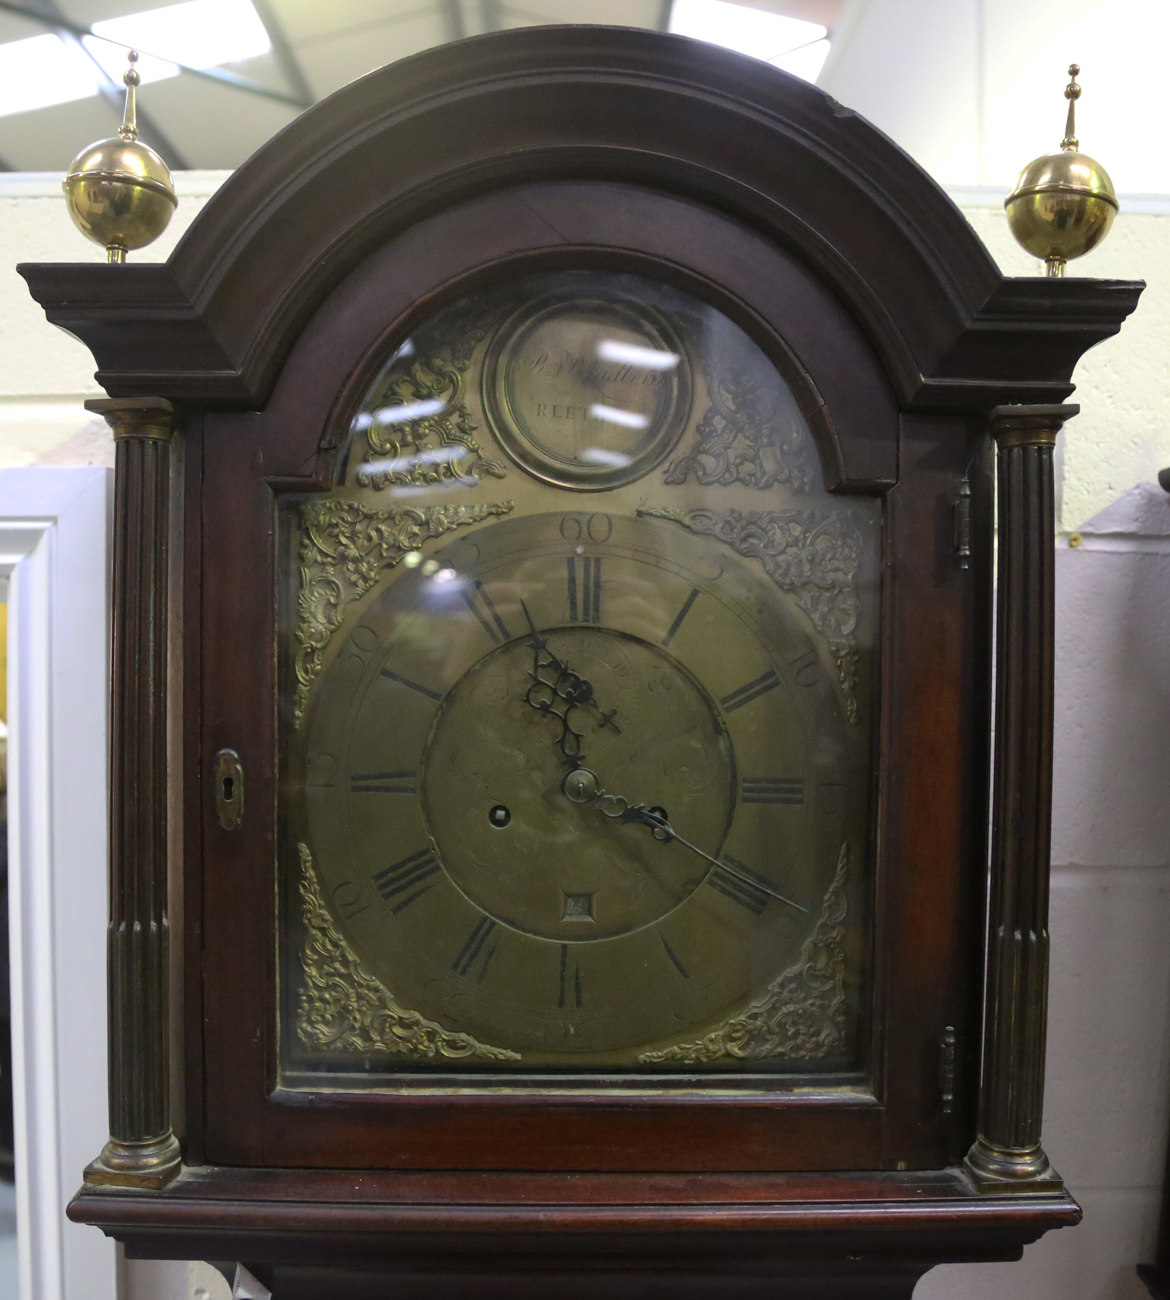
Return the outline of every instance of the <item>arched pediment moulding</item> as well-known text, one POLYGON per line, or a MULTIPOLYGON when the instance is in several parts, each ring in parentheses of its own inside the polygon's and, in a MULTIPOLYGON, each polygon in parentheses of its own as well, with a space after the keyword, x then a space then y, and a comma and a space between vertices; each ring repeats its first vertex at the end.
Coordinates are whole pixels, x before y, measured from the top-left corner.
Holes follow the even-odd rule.
POLYGON ((844 303, 874 348, 902 408, 984 411, 1003 402, 1055 402, 1069 394, 1073 367, 1085 348, 1115 332, 1136 301, 1137 287, 1120 281, 1005 279, 956 207, 924 171, 876 128, 811 85, 757 62, 702 43, 658 33, 599 27, 540 27, 494 34, 430 50, 370 74, 311 108, 250 158, 209 201, 166 263, 26 265, 21 270, 51 319, 90 346, 98 363, 98 379, 112 396, 153 395, 205 405, 251 410, 263 405, 304 324, 334 287, 367 256, 421 220, 464 200, 530 181, 605 179, 656 189, 721 212, 795 254, 844 303), (1017 352, 1030 357, 1028 373, 1018 373, 1017 352))

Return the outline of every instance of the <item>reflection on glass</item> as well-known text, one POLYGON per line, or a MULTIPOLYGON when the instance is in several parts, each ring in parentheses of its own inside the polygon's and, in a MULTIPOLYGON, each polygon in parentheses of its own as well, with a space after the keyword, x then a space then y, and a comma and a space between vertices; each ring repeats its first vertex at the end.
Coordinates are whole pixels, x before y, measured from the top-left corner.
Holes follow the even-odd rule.
POLYGON ((281 1069, 287 1087, 380 1087, 420 1076, 457 1081, 461 1071, 533 1078, 651 1073, 666 1085, 700 1072, 767 1086, 863 1080, 871 758, 881 511, 876 500, 835 498, 823 490, 814 434, 783 378, 755 341, 713 308, 674 288, 637 276, 575 271, 521 278, 441 308, 374 372, 348 424, 336 487, 326 494, 287 502, 286 662, 296 704, 283 721, 285 793, 294 832, 282 850, 281 1069))

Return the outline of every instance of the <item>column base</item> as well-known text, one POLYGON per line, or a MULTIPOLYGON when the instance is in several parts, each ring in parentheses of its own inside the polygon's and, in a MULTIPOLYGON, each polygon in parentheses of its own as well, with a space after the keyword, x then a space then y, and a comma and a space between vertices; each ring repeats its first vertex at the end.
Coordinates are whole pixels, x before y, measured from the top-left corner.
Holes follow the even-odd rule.
POLYGON ((165 1188, 181 1170, 181 1153, 179 1145, 172 1132, 168 1130, 163 1136, 142 1142, 124 1142, 111 1137, 100 1156, 84 1170, 84 1183, 91 1184, 157 1190, 165 1188))
POLYGON ((965 1169, 980 1192, 991 1194, 1017 1193, 1037 1193, 1048 1194, 1064 1190, 1063 1181, 1053 1168, 1043 1149, 1038 1144, 1023 1148, 996 1146, 980 1136, 973 1145, 964 1162, 965 1169))

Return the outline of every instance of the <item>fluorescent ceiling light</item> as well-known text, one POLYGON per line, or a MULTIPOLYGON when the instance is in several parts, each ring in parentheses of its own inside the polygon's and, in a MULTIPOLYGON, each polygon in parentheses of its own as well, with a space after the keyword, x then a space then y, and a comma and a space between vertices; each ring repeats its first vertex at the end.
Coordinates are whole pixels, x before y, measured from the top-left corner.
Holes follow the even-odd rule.
MULTIPOLYGON (((271 49, 267 32, 249 0, 190 0, 184 3, 94 23, 95 37, 82 37, 87 50, 119 86, 127 66, 126 45, 144 50, 137 65, 143 84, 178 75, 179 68, 169 58, 200 68, 235 62, 267 53, 271 49)), ((32 38, 0 44, 0 117, 91 97, 99 92, 97 69, 76 44, 50 33, 32 38)))
POLYGON ((828 53, 829 45, 827 29, 820 25, 721 0, 673 0, 669 28, 671 32, 707 41, 768 62, 808 81, 815 81, 828 53))
POLYGON ((598 342, 597 353, 599 359, 656 371, 673 370, 681 358, 672 352, 635 345, 616 340, 605 339, 598 342))
POLYGON ((66 45, 54 34, 46 34, 0 45, 0 115, 9 115, 85 98, 97 93, 96 69, 75 45, 66 45))
MULTIPOLYGON (((249 0, 189 0, 189 2, 141 12, 94 23, 92 29, 95 35, 149 52, 158 62, 170 59, 198 68, 208 68, 244 60, 268 53, 271 47, 266 29, 249 0)), ((117 74, 119 81, 125 64, 124 50, 117 74)))
POLYGON ((592 404, 588 409, 590 418, 600 421, 607 422, 634 429, 644 429, 648 427, 650 422, 648 417, 639 413, 630 411, 601 404, 592 404))

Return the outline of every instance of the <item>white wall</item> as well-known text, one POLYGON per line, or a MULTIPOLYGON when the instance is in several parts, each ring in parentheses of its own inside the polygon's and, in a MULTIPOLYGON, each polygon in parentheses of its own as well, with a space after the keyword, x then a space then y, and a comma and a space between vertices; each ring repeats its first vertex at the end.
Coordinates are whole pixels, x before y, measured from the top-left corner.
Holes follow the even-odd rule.
POLYGON ((1170 1098, 1170 885, 1170 727, 1170 496, 1150 484, 1139 485, 1082 527, 1076 549, 1063 538, 1057 552, 1057 641, 1050 1030, 1044 1144, 1086 1214, 1082 1225, 1051 1234, 1026 1250, 1021 1264, 955 1266, 935 1269, 914 1292, 920 1300, 1149 1300, 1133 1266, 1154 1259, 1170 1098))
MULTIPOLYGON (((14 919, 14 999, 25 989, 14 1015, 14 1041, 23 1037, 25 1050, 13 1047, 18 1075, 18 1197, 22 1217, 22 1300, 101 1300, 114 1294, 113 1246, 97 1230, 65 1222, 61 1211, 81 1182, 81 1169, 98 1154, 106 1137, 104 1012, 105 620, 103 605, 104 504, 84 517, 90 533, 79 550, 95 571, 81 575, 61 567, 62 547, 48 535, 50 575, 33 591, 67 619, 55 648, 44 639, 32 648, 34 670, 49 671, 39 656, 58 654, 44 709, 64 710, 55 744, 47 740, 49 721, 40 721, 37 762, 77 767, 60 779, 25 782, 38 799, 22 823, 31 829, 32 841, 12 846, 13 911, 24 910, 24 926, 14 919), (77 674, 92 676, 89 695, 75 698, 77 674), (27 859, 30 888, 20 892, 20 864, 27 859), (54 795, 59 829, 42 815, 53 810, 54 795), (49 1081, 59 1069, 63 1079, 55 1089, 49 1081)), ((0 245, 10 257, 0 273, 0 542, 18 516, 57 517, 72 478, 47 474, 40 466, 113 465, 113 444, 104 422, 91 420, 81 405, 87 397, 103 395, 92 379, 93 363, 85 347, 47 324, 11 265, 20 260, 101 261, 104 251, 82 239, 69 222, 55 177, 0 177, 0 245)), ((203 1263, 123 1261, 117 1282, 121 1300, 227 1300, 229 1289, 220 1275, 203 1263)), ((180 209, 171 227, 150 253, 163 258, 223 176, 219 173, 179 176, 180 209)), ((12 749, 12 836, 19 836, 19 749, 26 726, 20 712, 18 671, 29 671, 26 656, 11 655, 12 749)), ((22 569, 18 569, 10 624, 15 644, 28 635, 19 600, 22 569)), ((103 503, 108 475, 95 471, 76 480, 95 483, 103 503)))
POLYGON ((1089 352, 1075 375, 1082 412, 1062 434, 1057 573, 1057 651, 1052 920, 1053 957, 1045 1145, 1086 1211, 1082 1226, 1052 1234, 1026 1251, 1022 1264, 942 1267, 923 1279, 916 1300, 1146 1300, 1133 1264, 1153 1259, 1170 1100, 1170 806, 1168 797, 1170 674, 1170 498, 1153 484, 1158 470, 1170 465, 1170 373, 1166 349, 1170 308, 1170 155, 1158 146, 1162 63, 1170 36, 1170 3, 1158 0, 848 0, 820 85, 884 129, 951 190, 1006 274, 1035 275, 1039 267, 1010 238, 1001 204, 1018 171, 1036 155, 1055 150, 1063 133, 1065 71, 1070 61, 1082 64, 1078 132, 1083 148, 1107 166, 1123 196, 1122 213, 1105 245, 1069 270, 1094 277, 1148 280, 1142 302, 1120 335, 1089 352))
MULTIPOLYGON (((1170 464, 1170 374, 1163 343, 1170 323, 1170 217, 1146 200, 1121 215, 1108 242, 1081 265, 1086 274, 1150 280, 1143 302, 1120 336, 1090 352, 1076 375, 1083 412, 1065 432, 1062 532, 1058 562, 1057 754, 1054 849, 1052 1024, 1046 1145, 1086 1209, 1086 1223, 1030 1247, 1021 1265, 959 1266, 936 1270, 919 1286, 918 1300, 1135 1300, 1143 1295, 1131 1266, 1152 1255, 1170 1084, 1167 1029, 1170 1018, 1170 799, 1166 796, 1167 750, 1164 703, 1170 702, 1170 663, 1165 610, 1170 607, 1170 521, 1159 523, 1162 495, 1152 487, 1140 511, 1130 501, 1106 518, 1108 548, 1067 546, 1070 532, 1170 464)), ((108 462, 109 436, 80 409, 85 396, 96 395, 89 355, 81 345, 49 326, 14 272, 0 268, 0 465, 108 462)), ((0 179, 0 245, 22 261, 101 258, 70 226, 53 179, 0 179)), ((132 1262, 127 1269, 128 1300, 220 1300, 228 1289, 210 1269, 132 1262)), ((1002 192, 959 192, 966 214, 1008 274, 1033 274, 1037 265, 1011 243, 1002 212, 1002 192)), ((173 229, 148 254, 161 257, 220 178, 207 174, 179 178, 183 198, 173 229)))
MULTIPOLYGON (((0 467, 45 463, 74 464, 112 463, 109 434, 102 421, 91 418, 82 408, 86 398, 105 396, 93 379, 94 364, 88 349, 72 337, 45 324, 44 315, 13 268, 22 261, 104 261, 104 250, 82 237, 70 221, 61 195, 61 175, 0 174, 0 346, 0 467), (60 448, 76 436, 77 440, 63 455, 60 448)), ((180 201, 176 214, 164 235, 152 247, 132 256, 135 261, 163 261, 195 215, 228 173, 218 172, 178 173, 175 179, 180 201)))
POLYGON ((1083 94, 1078 107, 1078 133, 1083 148, 1106 166, 1121 193, 1170 193, 1170 158, 1157 142, 1162 108, 1165 49, 1170 42, 1170 7, 1165 0, 847 0, 818 84, 883 129, 943 183, 1009 185, 1032 157, 1056 149, 1063 135, 1065 104, 1062 94, 1069 63, 1080 64, 1083 94))

